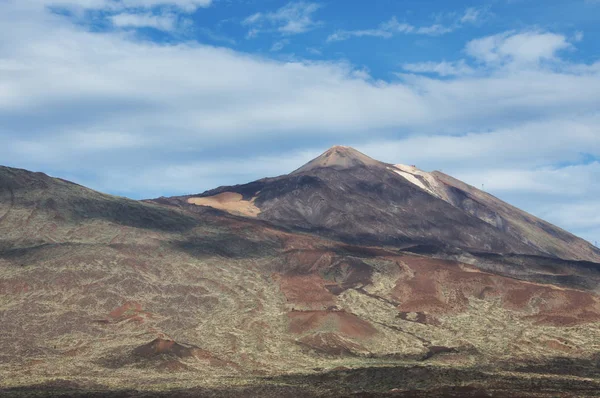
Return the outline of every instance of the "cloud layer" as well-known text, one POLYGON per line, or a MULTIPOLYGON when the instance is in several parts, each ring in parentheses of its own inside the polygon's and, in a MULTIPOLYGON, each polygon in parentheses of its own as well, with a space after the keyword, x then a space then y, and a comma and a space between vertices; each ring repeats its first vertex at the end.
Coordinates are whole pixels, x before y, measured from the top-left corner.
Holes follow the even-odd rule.
MULTIPOLYGON (((95 31, 47 8, 60 6, 93 9, 112 7, 113 2, 93 0, 75 2, 46 0, 35 3, 10 0, 0 4, 0 152, 3 164, 45 171, 106 191, 140 197, 198 192, 219 185, 242 182, 270 175, 287 173, 334 144, 354 145, 372 156, 388 162, 417 164, 425 169, 440 169, 488 190, 591 240, 600 234, 598 223, 590 214, 597 209, 600 147, 600 61, 572 63, 564 55, 577 50, 578 38, 539 29, 504 32, 467 41, 459 58, 398 65, 396 78, 381 82, 345 61, 283 61, 193 42, 159 43, 138 39, 127 30, 95 31)), ((258 15, 246 22, 249 29, 272 30, 282 40, 316 26, 313 3, 298 4, 258 15)), ((178 7, 184 12, 212 4, 208 1, 130 1, 119 2, 121 8, 109 12, 115 25, 129 27, 154 25, 166 31, 173 25, 155 18, 157 6, 178 7), (127 16, 131 7, 141 10, 127 16)), ((478 17, 467 11, 454 18, 458 23, 469 23, 478 17)), ((382 31, 401 32, 403 25, 396 21, 382 31)), ((272 51, 280 50, 290 42, 281 41, 272 51)))

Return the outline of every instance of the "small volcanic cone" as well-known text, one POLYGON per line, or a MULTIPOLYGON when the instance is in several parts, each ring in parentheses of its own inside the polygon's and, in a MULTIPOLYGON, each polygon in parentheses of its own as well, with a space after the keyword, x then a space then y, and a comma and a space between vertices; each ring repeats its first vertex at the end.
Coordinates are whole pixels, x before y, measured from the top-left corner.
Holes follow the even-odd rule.
POLYGON ((197 347, 183 345, 171 340, 160 338, 153 340, 153 341, 136 348, 133 352, 134 355, 146 358, 151 358, 163 355, 168 356, 174 356, 180 358, 186 358, 194 356, 195 351, 197 347))
POLYGON ((160 363, 164 362, 163 367, 165 366, 171 371, 177 370, 178 359, 183 359, 194 358, 204 362, 210 366, 219 367, 239 368, 238 364, 226 360, 220 359, 210 352, 193 345, 186 345, 178 343, 171 339, 162 336, 148 343, 140 346, 133 350, 133 355, 139 358, 155 361, 160 363))

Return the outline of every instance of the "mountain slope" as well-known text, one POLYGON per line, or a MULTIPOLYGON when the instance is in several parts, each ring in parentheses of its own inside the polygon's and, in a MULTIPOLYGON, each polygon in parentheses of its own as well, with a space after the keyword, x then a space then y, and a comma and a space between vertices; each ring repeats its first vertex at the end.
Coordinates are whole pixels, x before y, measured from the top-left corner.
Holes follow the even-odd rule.
POLYGON ((55 243, 67 241, 90 240, 100 243, 108 243, 114 225, 145 229, 154 229, 169 232, 181 232, 194 227, 196 220, 176 209, 165 208, 155 205, 102 194, 76 184, 64 180, 52 178, 42 173, 32 173, 25 170, 0 167, 0 247, 25 247, 30 245, 55 243), (94 227, 87 230, 76 230, 88 221, 94 223, 94 227))
POLYGON ((199 195, 162 199, 162 203, 206 205, 272 222, 281 225, 301 229, 348 242, 390 245, 401 247, 416 245, 449 246, 469 251, 538 255, 577 260, 600 261, 600 251, 587 242, 478 190, 439 172, 425 173, 413 167, 387 164, 377 161, 351 148, 338 146, 330 149, 317 158, 290 174, 232 187, 222 187, 199 195), (236 197, 225 206, 213 204, 217 198, 220 204, 227 195, 236 197))
POLYGON ((571 234, 566 231, 504 202, 495 197, 457 180, 440 172, 433 172, 434 177, 442 183, 450 203, 486 221, 509 234, 520 238, 550 254, 563 258, 593 261, 598 261, 600 257, 600 250, 586 241, 571 234))
POLYGON ((388 396, 391 389, 416 390, 405 394, 438 395, 441 390, 461 395, 530 396, 556 396, 568 391, 577 396, 593 396, 600 386, 597 364, 600 338, 600 264, 533 255, 447 251, 448 246, 481 244, 465 233, 445 243, 446 234, 461 232, 450 224, 451 216, 470 233, 478 233, 501 248, 531 250, 517 239, 498 235, 499 229, 463 211, 388 170, 389 165, 363 159, 344 149, 351 159, 338 159, 336 152, 324 163, 278 178, 261 180, 241 187, 221 189, 202 197, 166 198, 150 203, 105 195, 68 182, 23 170, 0 168, 0 346, 0 394, 19 396, 53 389, 66 395, 113 392, 117 396, 135 395, 130 389, 151 390, 173 395, 244 396, 345 396, 360 394, 388 396), (401 238, 377 240, 380 229, 393 232, 400 221, 405 229, 401 238), (445 217, 441 232, 418 220, 422 216, 445 217), (418 251, 433 243, 448 259, 418 251), (394 220, 384 218, 408 214, 405 221, 394 220), (340 236, 340 230, 352 227, 350 236, 340 236), (395 200, 404 211, 392 211, 395 200), (367 182, 376 187, 361 189, 367 182))
POLYGON ((486 222, 507 234, 537 248, 545 254, 567 259, 598 261, 600 254, 600 250, 586 241, 571 234, 564 230, 508 204, 489 194, 438 171, 427 173, 413 166, 394 165, 390 169, 433 195, 474 216, 486 222))

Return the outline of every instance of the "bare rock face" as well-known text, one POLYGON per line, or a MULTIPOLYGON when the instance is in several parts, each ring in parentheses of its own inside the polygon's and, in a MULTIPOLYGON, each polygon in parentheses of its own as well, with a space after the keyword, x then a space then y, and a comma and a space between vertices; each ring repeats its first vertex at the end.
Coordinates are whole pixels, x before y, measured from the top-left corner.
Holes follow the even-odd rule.
POLYGON ((165 396, 403 396, 502 396, 594 396, 600 389, 599 361, 600 317, 600 252, 585 241, 440 172, 427 173, 412 166, 381 163, 351 148, 337 146, 290 174, 231 187, 221 187, 198 195, 137 201, 107 195, 39 173, 0 167, 0 345, 0 395, 39 395, 51 390, 82 397, 103 394, 146 396, 163 390, 165 396))

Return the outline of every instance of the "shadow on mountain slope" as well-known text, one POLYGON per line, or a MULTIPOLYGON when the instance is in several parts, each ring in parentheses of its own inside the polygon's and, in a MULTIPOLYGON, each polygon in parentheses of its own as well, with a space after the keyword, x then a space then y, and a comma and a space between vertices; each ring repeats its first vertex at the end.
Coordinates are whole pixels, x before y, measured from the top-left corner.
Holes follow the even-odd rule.
POLYGON ((594 397, 599 395, 600 383, 593 361, 562 360, 557 358, 523 367, 518 364, 507 364, 503 367, 512 373, 495 373, 489 365, 476 368, 455 368, 415 365, 350 369, 344 368, 313 374, 298 374, 252 379, 237 387, 201 387, 156 391, 130 390, 112 390, 101 385, 70 382, 66 380, 55 380, 44 384, 0 390, 4 397, 42 396, 87 397, 212 397, 216 398, 235 397, 388 397, 506 397, 594 397), (553 374, 550 378, 541 374, 553 374))

